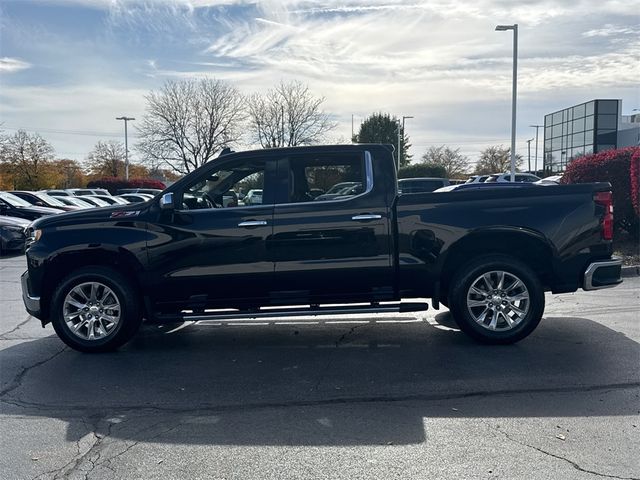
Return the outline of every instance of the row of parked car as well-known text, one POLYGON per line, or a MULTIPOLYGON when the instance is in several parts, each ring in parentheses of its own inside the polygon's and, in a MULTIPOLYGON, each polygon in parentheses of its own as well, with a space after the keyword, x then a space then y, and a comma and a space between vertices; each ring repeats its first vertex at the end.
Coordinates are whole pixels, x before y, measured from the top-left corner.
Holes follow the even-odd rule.
POLYGON ((140 203, 148 201, 162 190, 156 189, 149 189, 143 188, 118 190, 115 195, 111 195, 106 189, 77 189, 66 189, 34 191, 0 191, 0 255, 7 251, 23 250, 25 241, 25 228, 34 220, 43 216, 66 212, 118 204, 140 203))
POLYGON ((509 172, 486 175, 476 175, 472 176, 465 182, 453 184, 448 179, 442 178, 417 178, 401 179, 398 181, 399 189, 399 193, 412 193, 445 192, 477 188, 500 187, 516 187, 528 185, 558 185, 563 175, 558 175, 542 179, 534 174, 517 172, 515 175, 515 182, 511 182, 511 177, 509 172))

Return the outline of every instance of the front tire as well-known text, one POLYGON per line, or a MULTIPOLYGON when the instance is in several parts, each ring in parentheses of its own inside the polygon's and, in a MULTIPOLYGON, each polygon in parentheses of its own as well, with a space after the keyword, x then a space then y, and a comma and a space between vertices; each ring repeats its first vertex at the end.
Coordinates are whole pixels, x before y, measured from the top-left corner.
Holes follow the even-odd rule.
POLYGON ((118 272, 106 267, 95 266, 79 269, 64 279, 54 293, 52 299, 52 323, 56 332, 63 342, 75 350, 90 353, 105 352, 115 350, 131 339, 139 329, 142 319, 139 303, 131 282, 118 272))
POLYGON ((526 337, 537 327, 543 315, 545 303, 544 291, 539 279, 534 271, 524 263, 512 257, 501 255, 492 255, 479 258, 462 267, 455 275, 451 284, 449 298, 450 309, 455 320, 463 331, 480 342, 492 344, 509 344, 514 343, 526 337))

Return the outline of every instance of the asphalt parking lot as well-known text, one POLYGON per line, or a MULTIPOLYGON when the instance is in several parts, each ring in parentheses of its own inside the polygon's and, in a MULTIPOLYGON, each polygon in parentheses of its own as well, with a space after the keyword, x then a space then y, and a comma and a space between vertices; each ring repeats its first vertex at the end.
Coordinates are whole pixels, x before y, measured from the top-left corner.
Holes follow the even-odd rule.
POLYGON ((49 327, 44 329, 23 310, 18 279, 26 265, 23 256, 0 258, 0 477, 4 479, 103 478, 142 479, 340 479, 511 478, 546 479, 640 478, 640 278, 627 278, 622 286, 598 292, 548 295, 545 319, 531 337, 513 346, 480 346, 455 329, 446 310, 365 318, 344 316, 303 322, 291 317, 268 322, 234 322, 144 327, 136 339, 114 354, 85 355, 66 348, 49 327))

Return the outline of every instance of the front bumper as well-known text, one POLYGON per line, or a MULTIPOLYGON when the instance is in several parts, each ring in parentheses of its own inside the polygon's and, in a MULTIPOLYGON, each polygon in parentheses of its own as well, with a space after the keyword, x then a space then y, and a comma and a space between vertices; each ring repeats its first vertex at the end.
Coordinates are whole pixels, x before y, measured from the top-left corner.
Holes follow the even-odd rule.
POLYGON ((622 265, 622 259, 614 258, 610 260, 591 263, 584 272, 584 277, 583 290, 594 290, 613 287, 621 283, 622 283, 621 273, 622 265))
POLYGON ((22 296, 25 307, 28 313, 33 316, 37 318, 41 318, 41 306, 40 297, 31 296, 29 289, 29 278, 28 271, 26 271, 21 275, 22 296))

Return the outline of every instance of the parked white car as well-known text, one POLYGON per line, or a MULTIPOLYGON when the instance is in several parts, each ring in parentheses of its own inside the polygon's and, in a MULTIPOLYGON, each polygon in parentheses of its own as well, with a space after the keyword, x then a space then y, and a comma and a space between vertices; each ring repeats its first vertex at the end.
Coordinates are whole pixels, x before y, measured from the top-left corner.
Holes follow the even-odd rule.
POLYGON ((489 177, 489 175, 474 175, 469 178, 465 183, 482 183, 486 181, 489 177))
POLYGON ((263 191, 260 189, 251 189, 244 198, 243 201, 245 205, 251 205, 262 204, 262 195, 263 191))
POLYGON ((547 177, 544 178, 535 182, 535 183, 545 185, 555 185, 560 184, 560 182, 563 176, 563 174, 558 174, 560 175, 555 175, 547 177))
MULTIPOLYGON (((509 182, 512 180, 510 179, 511 175, 509 171, 505 173, 498 173, 490 175, 486 180, 485 183, 498 183, 509 182)), ((541 179, 537 176, 529 173, 517 172, 515 174, 515 183, 532 183, 541 179)))

